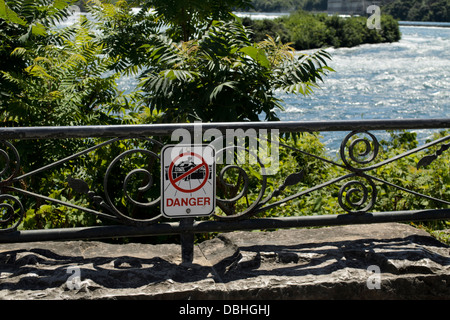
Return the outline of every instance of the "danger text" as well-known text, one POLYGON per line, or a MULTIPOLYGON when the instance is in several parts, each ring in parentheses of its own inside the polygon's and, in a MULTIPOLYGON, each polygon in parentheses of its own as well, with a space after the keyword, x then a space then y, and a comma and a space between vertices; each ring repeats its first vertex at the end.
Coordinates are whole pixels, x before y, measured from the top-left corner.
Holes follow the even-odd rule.
POLYGON ((176 199, 168 198, 166 200, 166 206, 168 207, 181 206, 207 206, 211 205, 211 199, 208 197, 199 197, 195 198, 174 198, 176 199))

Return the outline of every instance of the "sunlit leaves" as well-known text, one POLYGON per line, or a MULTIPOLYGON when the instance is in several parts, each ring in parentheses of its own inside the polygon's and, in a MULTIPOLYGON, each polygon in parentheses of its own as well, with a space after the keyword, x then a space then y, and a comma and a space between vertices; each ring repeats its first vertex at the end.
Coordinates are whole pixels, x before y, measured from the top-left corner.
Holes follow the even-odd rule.
POLYGON ((268 59, 267 58, 265 51, 261 48, 259 49, 252 46, 246 46, 248 47, 241 48, 240 51, 244 53, 253 59, 262 66, 265 67, 269 68, 270 67, 270 63, 268 59))
POLYGON ((290 93, 307 95, 312 93, 313 89, 318 88, 317 82, 322 80, 322 76, 333 69, 327 67, 326 62, 331 57, 324 51, 319 51, 310 55, 296 55, 289 44, 283 44, 277 39, 270 38, 260 43, 252 43, 249 39, 249 32, 237 21, 213 21, 209 30, 200 39, 179 43, 174 42, 164 35, 159 35, 154 46, 146 46, 147 54, 149 58, 148 66, 141 79, 141 85, 146 94, 145 98, 151 109, 162 112, 166 121, 191 121, 195 120, 210 121, 258 121, 262 116, 269 120, 277 120, 276 109, 282 109, 281 102, 275 95, 275 90, 283 90, 290 93))
POLYGON ((5 22, 1 36, 3 40, 0 50, 0 67, 2 80, 0 84, 0 114, 5 118, 22 126, 39 125, 70 125, 94 123, 108 123, 120 121, 110 110, 116 107, 120 98, 116 82, 118 75, 109 72, 114 61, 103 54, 104 48, 93 31, 94 25, 83 16, 75 25, 64 28, 53 25, 68 16, 68 6, 71 1, 55 0, 44 0, 36 1, 21 0, 13 2, 8 2, 18 15, 26 20, 28 24, 19 30, 12 21, 5 22))
POLYGON ((226 21, 232 19, 230 12, 236 8, 248 8, 252 2, 248 0, 228 0, 224 1, 210 0, 186 0, 182 1, 176 0, 149 0, 144 2, 153 6, 157 16, 168 26, 167 34, 173 39, 177 41, 188 41, 196 38, 200 38, 209 28, 214 22, 219 20, 226 21))
POLYGON ((26 23, 23 19, 19 17, 19 15, 9 8, 5 2, 5 0, 0 0, 0 18, 6 21, 7 22, 22 25, 26 25, 26 23))

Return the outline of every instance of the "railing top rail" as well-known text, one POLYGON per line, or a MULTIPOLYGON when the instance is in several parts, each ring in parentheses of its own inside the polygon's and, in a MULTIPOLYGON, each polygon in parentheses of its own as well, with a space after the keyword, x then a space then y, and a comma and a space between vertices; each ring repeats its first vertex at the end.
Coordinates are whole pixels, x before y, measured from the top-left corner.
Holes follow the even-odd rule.
POLYGON ((120 137, 165 136, 170 134, 177 129, 185 129, 192 132, 199 130, 217 129, 224 133, 228 129, 277 129, 281 132, 314 132, 337 131, 372 130, 428 129, 441 129, 450 128, 450 118, 440 118, 438 119, 388 119, 360 120, 318 121, 287 121, 265 122, 230 122, 208 123, 183 123, 161 124, 127 125, 72 126, 34 127, 6 127, 0 128, 0 139, 50 139, 108 137, 120 137))

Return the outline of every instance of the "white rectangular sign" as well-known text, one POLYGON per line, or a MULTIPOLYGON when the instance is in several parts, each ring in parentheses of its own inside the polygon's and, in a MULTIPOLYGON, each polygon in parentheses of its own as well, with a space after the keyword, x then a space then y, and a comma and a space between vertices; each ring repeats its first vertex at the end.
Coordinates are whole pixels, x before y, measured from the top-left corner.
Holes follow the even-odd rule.
POLYGON ((209 145, 178 145, 168 145, 163 148, 161 154, 161 211, 164 216, 171 218, 176 218, 200 216, 207 216, 213 214, 215 207, 215 149, 209 145))

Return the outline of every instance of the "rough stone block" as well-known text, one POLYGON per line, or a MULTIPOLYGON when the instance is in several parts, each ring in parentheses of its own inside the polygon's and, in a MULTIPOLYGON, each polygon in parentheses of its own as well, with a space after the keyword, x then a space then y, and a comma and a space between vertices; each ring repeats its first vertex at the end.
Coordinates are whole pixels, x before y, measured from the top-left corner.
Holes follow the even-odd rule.
POLYGON ((345 226, 324 228, 279 230, 271 232, 236 232, 224 233, 195 247, 193 264, 181 264, 181 246, 173 244, 154 245, 133 243, 120 245, 110 244, 97 241, 77 241, 0 244, 0 299, 270 299, 450 299, 450 248, 434 239, 428 234, 405 224, 389 223, 385 224, 345 226))

